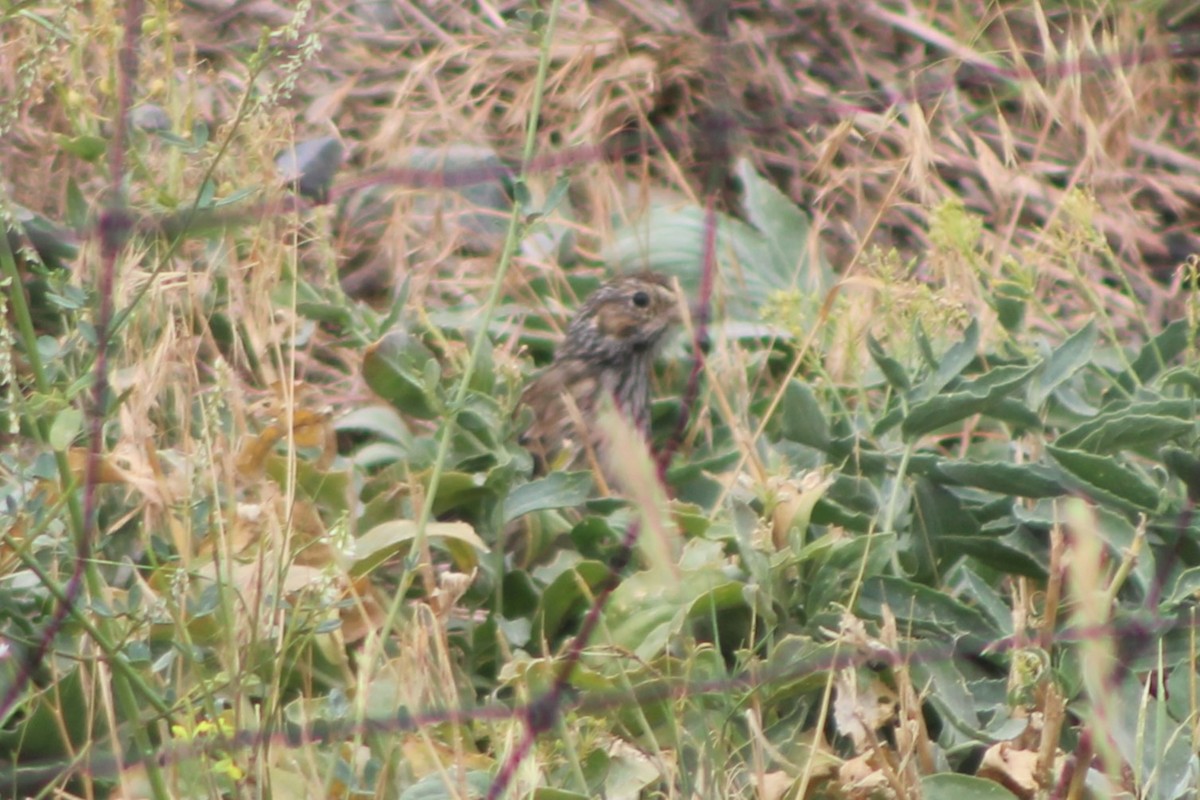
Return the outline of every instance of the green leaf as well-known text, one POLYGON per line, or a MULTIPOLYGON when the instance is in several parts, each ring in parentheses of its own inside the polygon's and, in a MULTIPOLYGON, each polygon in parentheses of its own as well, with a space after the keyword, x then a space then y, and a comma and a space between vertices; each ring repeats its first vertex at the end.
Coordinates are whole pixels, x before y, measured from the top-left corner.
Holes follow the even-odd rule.
POLYGON ((940 361, 934 373, 916 389, 919 397, 930 397, 940 392, 974 360, 979 344, 979 330, 978 321, 973 318, 963 334, 963 339, 949 348, 940 361))
POLYGON ((69 225, 77 230, 82 230, 87 224, 89 207, 77 183, 73 178, 69 178, 66 187, 66 205, 67 221, 69 225))
POLYGON ((403 419, 393 408, 380 404, 375 404, 356 408, 334 422, 335 431, 360 431, 369 433, 376 437, 381 437, 393 442, 408 444, 413 439, 403 419))
MULTIPOLYGON (((918 567, 913 579, 923 582, 932 582, 937 578, 944 546, 944 538, 951 536, 973 536, 979 532, 978 522, 965 510, 956 496, 944 488, 921 476, 914 481, 913 494, 915 518, 908 535, 901 535, 901 543, 916 560, 918 567)), ((950 551, 950 558, 957 559, 959 554, 950 551)))
POLYGON ((1032 375, 1034 368, 1014 365, 995 368, 971 382, 961 385, 957 391, 937 395, 913 405, 902 424, 902 433, 908 441, 925 434, 952 424, 975 414, 986 412, 996 403, 1025 384, 1032 375))
POLYGON ((1185 484, 1188 497, 1194 501, 1200 499, 1200 459, 1190 450, 1173 447, 1163 448, 1161 456, 1164 466, 1185 484))
POLYGON ((964 637, 966 648, 981 647, 998 635, 998 631, 979 611, 964 604, 943 591, 902 579, 888 576, 877 576, 864 581, 859 600, 860 612, 879 618, 886 603, 898 620, 942 631, 956 637, 964 637))
POLYGON ((559 176, 554 185, 548 193, 543 204, 542 214, 547 215, 551 214, 565 198, 570 185, 570 180, 568 176, 564 174, 559 176))
POLYGON ((192 126, 191 146, 197 150, 201 149, 208 143, 210 135, 210 130, 206 122, 202 120, 195 120, 192 126))
POLYGON ((971 566, 964 563, 950 576, 951 580, 957 577, 962 579, 966 586, 969 594, 983 613, 987 615, 991 621, 1003 635, 1011 635, 1013 631, 1013 622, 1012 611, 998 591, 990 582, 979 576, 971 566))
POLYGON ((1072 478, 1079 484, 1079 488, 1101 501, 1114 503, 1126 509, 1138 511, 1153 511, 1159 507, 1159 489, 1143 479, 1141 475, 1111 456, 1101 456, 1048 444, 1047 450, 1072 478))
MULTIPOLYGON (((663 204, 652 205, 643 217, 614 230, 612 242, 604 253, 604 259, 624 271, 651 269, 678 277, 684 289, 693 294, 698 290, 710 217, 705 209, 697 205, 663 204)), ((796 290, 807 274, 807 265, 784 272, 775 270, 773 246, 762 233, 742 221, 717 212, 716 251, 718 266, 730 286, 737 289, 726 294, 726 319, 733 321, 761 321, 761 309, 776 292, 796 290)), ((813 300, 814 314, 817 301, 813 300)))
POLYGON ((554 640, 561 632, 568 619, 583 612, 591 605, 595 591, 610 576, 610 569, 604 564, 591 560, 579 562, 558 574, 545 589, 535 623, 532 641, 554 640))
POLYGON ((1165 594, 1166 599, 1165 605, 1169 607, 1182 605, 1186 603, 1192 603, 1200 598, 1200 567, 1192 567, 1183 571, 1174 582, 1165 594))
POLYGON ((213 208, 220 208, 233 205, 261 191, 257 188, 253 187, 247 187, 235 191, 224 197, 214 202, 213 208))
POLYGON ((510 522, 534 511, 581 506, 590 496, 593 489, 591 472, 555 472, 544 477, 516 487, 506 498, 504 506, 504 523, 510 522))
POLYGON ((773 676, 762 689, 771 692, 771 700, 794 699, 803 694, 822 691, 827 681, 829 670, 838 663, 839 646, 832 642, 816 642, 806 635, 787 634, 770 651, 761 674, 773 676))
MULTIPOLYGON (((443 515, 457 509, 466 509, 477 510, 480 503, 490 496, 494 495, 494 489, 486 484, 486 475, 481 473, 448 470, 443 472, 437 488, 437 494, 433 501, 433 511, 435 515, 443 515)), ((419 476, 427 489, 431 471, 427 470, 419 476)))
POLYGON ((215 181, 211 179, 207 179, 201 185, 195 205, 197 209, 208 209, 212 207, 213 201, 217 186, 215 181))
POLYGON ((812 269, 808 258, 811 229, 810 217, 769 181, 757 173, 749 159, 740 157, 735 168, 742 187, 742 203, 748 220, 764 237, 772 257, 772 265, 780 281, 819 295, 825 294, 832 282, 831 277, 824 268, 812 269))
POLYGON ((953 483, 971 486, 1002 494, 1026 497, 1050 497, 1064 494, 1066 490, 1058 480, 1058 473, 1049 467, 1038 464, 1017 464, 1002 462, 943 461, 937 465, 936 472, 953 483))
MULTIPOLYGON (((12 210, 13 220, 19 228, 44 264, 49 267, 62 267, 62 260, 70 260, 76 257, 79 251, 76 234, 25 207, 13 203, 12 210)), ((10 229, 8 237, 9 246, 15 250, 21 246, 21 241, 10 229)))
POLYGON ((399 800, 457 800, 464 797, 486 797, 493 781, 493 777, 489 771, 473 770, 460 775, 456 769, 447 774, 444 770, 438 770, 405 789, 399 796, 399 800), (466 792, 462 791, 462 783, 465 776, 466 792))
POLYGON ((911 666, 913 678, 917 685, 924 687, 930 686, 929 697, 943 715, 951 719, 956 726, 977 735, 980 725, 978 710, 965 678, 959 670, 954 660, 946 657, 944 653, 932 652, 928 658, 914 658, 911 666))
POLYGON ((1128 372, 1122 375, 1119 382, 1122 387, 1129 391, 1133 390, 1136 384, 1145 384, 1157 375, 1181 353, 1187 348, 1191 333, 1190 325, 1185 318, 1171 323, 1157 336, 1145 345, 1131 366, 1132 375, 1128 372))
POLYGON ((1092 354, 1097 337, 1097 328, 1094 320, 1090 320, 1087 324, 1061 344, 1044 363, 1044 368, 1032 379, 1027 395, 1031 408, 1040 409, 1054 389, 1070 378, 1074 373, 1087 364, 1092 354))
MULTIPOLYGON (((1131 548, 1136 536, 1136 528, 1123 512, 1097 505, 1089 508, 1090 519, 1092 524, 1091 533, 1106 544, 1113 559, 1119 562, 1131 548)), ((1048 531, 1063 521, 1062 501, 1042 500, 1030 507, 1017 507, 1014 511, 1014 517, 1026 525, 1048 531)), ((1144 592, 1156 580, 1155 551, 1151 548, 1143 548, 1134 563, 1130 578, 1144 592)))
POLYGON ((1111 453, 1126 449, 1134 449, 1143 452, 1194 431, 1197 412, 1196 402, 1189 400, 1163 400, 1158 402, 1140 403, 1102 414, 1060 435, 1055 442, 1058 446, 1100 454, 1111 453))
POLYGON ((793 378, 786 387, 778 410, 782 436, 805 445, 824 451, 828 451, 831 443, 829 428, 822 410, 810 386, 793 378))
POLYGON ((869 332, 867 338, 868 352, 882 372, 889 384, 903 391, 908 391, 912 386, 906 370, 899 362, 886 354, 881 345, 869 332))
MULTIPOLYGON (((54 682, 42 689, 34 682, 21 695, 15 713, 11 713, 0 728, 0 746, 6 753, 19 754, 20 758, 32 761, 65 758, 89 739, 101 735, 100 727, 86 711, 92 693, 85 686, 78 664, 65 663, 57 667, 54 682)), ((13 685, 12 666, 4 664, 0 679, 5 687, 13 685)), ((14 654, 18 658, 26 656, 23 649, 13 648, 17 651, 5 660, 12 663, 14 654)))
POLYGON ((264 465, 266 473, 281 486, 287 485, 293 475, 298 489, 306 496, 317 502, 318 507, 327 513, 337 515, 347 511, 347 502, 350 497, 348 489, 351 478, 349 471, 324 469, 311 460, 303 459, 290 459, 286 454, 272 454, 267 457, 264 465))
POLYGON ((1017 796, 996 782, 956 773, 939 773, 921 778, 921 792, 925 800, 1017 800, 1017 796))
POLYGON ((100 159, 106 153, 108 141, 98 136, 86 135, 72 137, 58 136, 58 145, 64 152, 90 162, 100 159))
POLYGON ((72 445, 82 429, 83 415, 77 408, 67 408, 62 410, 56 415, 49 432, 48 440, 51 447, 56 451, 61 452, 65 451, 72 445))
POLYGON ((522 178, 518 178, 512 183, 513 198, 518 207, 526 214, 537 213, 532 210, 532 196, 526 182, 522 178))
POLYGON ((424 419, 433 419, 441 414, 437 383, 427 385, 425 373, 428 365, 437 363, 431 351, 418 339, 402 329, 394 329, 366 349, 363 359, 362 372, 367 385, 381 397, 405 414, 424 419))
MULTIPOLYGON (((376 526, 355 540, 347 571, 354 578, 370 573, 381 564, 395 556, 407 553, 417 538, 418 524, 411 520, 393 520, 376 526)), ((426 537, 429 542, 444 547, 454 559, 457 566, 467 573, 478 564, 478 555, 488 553, 488 547, 478 536, 470 525, 464 522, 429 522, 426 526, 426 537)))
POLYGON ((1048 557, 1046 545, 1028 531, 1010 522, 1006 530, 1003 525, 995 524, 984 528, 979 535, 967 536, 945 536, 942 545, 946 552, 954 552, 971 557, 980 564, 997 571, 1041 580, 1046 577, 1048 557))
POLYGON ((1005 330, 1012 334, 1018 333, 1024 324, 1027 303, 1031 296, 1029 289, 1019 283, 1004 280, 996 282, 993 286, 990 302, 997 312, 998 318, 1005 330))
POLYGON ((1002 398, 988 409, 986 413, 989 418, 1005 423, 1017 431, 1040 432, 1044 427, 1041 418, 1027 406, 1025 400, 1010 396, 1002 398))

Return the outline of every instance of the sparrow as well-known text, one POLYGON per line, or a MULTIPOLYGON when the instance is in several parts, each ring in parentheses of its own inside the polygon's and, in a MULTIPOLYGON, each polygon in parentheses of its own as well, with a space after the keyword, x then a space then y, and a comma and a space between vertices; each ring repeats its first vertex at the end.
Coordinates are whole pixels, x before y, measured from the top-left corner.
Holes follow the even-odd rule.
POLYGON ((682 320, 681 307, 667 276, 649 271, 619 275, 605 283, 589 296, 572 319, 552 361, 523 391, 517 408, 529 407, 534 419, 518 440, 532 453, 539 474, 556 469, 582 468, 598 455, 604 464, 605 445, 596 423, 604 398, 609 397, 617 409, 645 435, 648 431, 650 411, 650 377, 653 362, 668 333, 682 320))

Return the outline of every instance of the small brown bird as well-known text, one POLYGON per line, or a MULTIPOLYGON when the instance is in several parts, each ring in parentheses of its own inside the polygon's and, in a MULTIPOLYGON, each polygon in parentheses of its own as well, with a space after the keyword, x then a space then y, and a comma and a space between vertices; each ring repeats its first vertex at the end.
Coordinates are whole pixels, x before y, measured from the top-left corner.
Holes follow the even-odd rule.
POLYGON ((551 364, 522 392, 521 405, 533 409, 534 419, 519 441, 533 453, 538 471, 584 466, 592 453, 603 450, 602 440, 594 424, 604 396, 610 396, 618 409, 644 433, 649 428, 650 374, 655 355, 666 334, 681 320, 680 305, 666 276, 647 271, 617 276, 600 287, 588 299, 573 318, 551 364))

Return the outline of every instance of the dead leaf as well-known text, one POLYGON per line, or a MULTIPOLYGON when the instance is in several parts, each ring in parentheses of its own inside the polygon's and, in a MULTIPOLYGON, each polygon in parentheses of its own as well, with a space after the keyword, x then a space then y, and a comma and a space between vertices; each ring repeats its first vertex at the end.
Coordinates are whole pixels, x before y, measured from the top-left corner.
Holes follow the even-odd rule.
MULTIPOLYGON (((332 412, 327 409, 318 410, 296 409, 291 414, 290 425, 292 441, 296 447, 321 447, 321 456, 317 463, 318 467, 327 466, 336 452, 335 435, 332 425, 332 412)), ((238 454, 236 465, 238 472, 244 476, 258 475, 262 472, 266 460, 276 445, 288 436, 288 416, 283 408, 275 408, 275 419, 258 434, 243 445, 238 454)))
POLYGON ((1008 742, 1000 742, 990 747, 985 753, 977 773, 978 777, 997 782, 1018 796, 1022 800, 1028 800, 1036 795, 1038 788, 1036 777, 1038 755, 1036 751, 1013 748, 1008 742))
POLYGON ((833 720, 838 731, 852 739, 857 751, 866 750, 875 737, 873 732, 896 721, 898 698, 892 690, 876 677, 861 677, 855 667, 840 670, 835 682, 836 694, 833 705, 833 720))

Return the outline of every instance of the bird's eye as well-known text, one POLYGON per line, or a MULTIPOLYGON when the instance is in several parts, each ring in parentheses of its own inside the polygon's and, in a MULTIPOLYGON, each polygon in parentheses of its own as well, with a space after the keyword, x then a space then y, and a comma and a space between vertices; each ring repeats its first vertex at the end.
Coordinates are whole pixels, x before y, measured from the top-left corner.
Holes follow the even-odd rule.
POLYGON ((648 307, 650 303, 650 297, 647 292, 639 290, 632 295, 632 302, 635 307, 642 308, 648 307))

